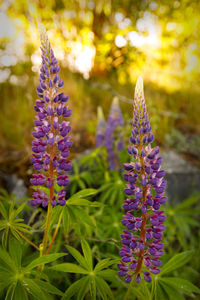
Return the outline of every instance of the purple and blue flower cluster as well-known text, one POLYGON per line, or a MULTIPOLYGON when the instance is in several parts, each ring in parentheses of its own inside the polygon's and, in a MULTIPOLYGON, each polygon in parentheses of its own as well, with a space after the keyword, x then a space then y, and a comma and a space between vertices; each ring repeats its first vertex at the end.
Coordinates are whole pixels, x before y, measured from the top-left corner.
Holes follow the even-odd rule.
POLYGON ((166 218, 163 210, 160 210, 160 206, 168 200, 164 195, 166 182, 163 178, 166 172, 161 169, 161 165, 162 159, 159 155, 159 147, 151 147, 154 137, 151 130, 143 92, 143 81, 140 76, 137 81, 134 100, 133 125, 132 134, 130 138, 131 146, 128 147, 128 153, 133 157, 133 161, 124 165, 126 172, 124 179, 128 182, 127 187, 124 191, 127 197, 123 206, 126 212, 123 218, 122 223, 126 228, 121 236, 121 240, 123 245, 120 252, 121 262, 118 266, 120 270, 118 275, 124 276, 127 283, 131 281, 134 273, 138 284, 141 280, 141 272, 143 272, 144 278, 147 282, 151 282, 151 278, 150 273, 157 274, 160 272, 159 266, 161 265, 160 257, 163 253, 163 249, 164 245, 161 241, 163 232, 166 226, 162 224, 166 218))
POLYGON ((45 32, 42 32, 41 37, 42 65, 40 71, 40 85, 37 86, 38 99, 36 100, 34 108, 37 114, 36 117, 33 135, 35 139, 32 143, 32 148, 33 154, 31 160, 34 168, 38 171, 30 180, 31 184, 35 186, 39 186, 43 185, 49 189, 49 193, 47 193, 43 190, 37 189, 33 194, 33 199, 29 202, 33 205, 36 206, 41 204, 44 207, 48 206, 49 201, 53 207, 57 204, 64 205, 66 201, 64 187, 69 184, 69 180, 66 174, 72 167, 68 158, 69 154, 69 149, 72 145, 69 134, 71 128, 68 121, 65 120, 70 116, 72 111, 67 106, 68 96, 58 90, 64 86, 63 80, 59 77, 60 68, 56 59, 50 43, 45 32), (55 183, 64 188, 56 194, 54 190, 55 183))
POLYGON ((121 134, 119 137, 119 141, 117 142, 116 149, 115 148, 115 141, 118 136, 117 132, 117 128, 124 125, 124 121, 119 104, 119 100, 116 96, 113 100, 108 118, 107 127, 107 129, 105 135, 105 146, 107 150, 108 160, 108 165, 111 170, 119 169, 119 159, 117 153, 123 149, 123 138, 121 134))
POLYGON ((99 147, 103 146, 105 142, 105 137, 107 124, 106 123, 103 112, 102 107, 98 106, 97 111, 97 124, 96 141, 96 146, 99 147))

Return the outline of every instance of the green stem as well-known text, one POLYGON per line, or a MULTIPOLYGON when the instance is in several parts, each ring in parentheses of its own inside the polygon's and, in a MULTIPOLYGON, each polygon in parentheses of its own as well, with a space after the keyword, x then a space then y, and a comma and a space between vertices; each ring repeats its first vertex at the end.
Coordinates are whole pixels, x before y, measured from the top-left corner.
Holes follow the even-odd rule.
POLYGON ((134 274, 130 283, 129 287, 125 296, 124 300, 129 300, 131 295, 130 296, 132 288, 134 287, 136 274, 134 274))
POLYGON ((62 214, 60 214, 58 222, 55 230, 50 244, 47 250, 46 255, 49 254, 50 251, 54 241, 58 232, 62 218, 63 214, 63 209, 61 213, 62 214))

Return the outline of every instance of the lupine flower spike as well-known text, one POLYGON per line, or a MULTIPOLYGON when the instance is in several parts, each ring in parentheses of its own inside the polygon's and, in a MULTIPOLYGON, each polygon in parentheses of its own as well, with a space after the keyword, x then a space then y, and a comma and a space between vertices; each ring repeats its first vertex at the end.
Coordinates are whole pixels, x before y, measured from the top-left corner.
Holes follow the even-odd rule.
POLYGON ((96 146, 99 147, 104 145, 105 144, 105 140, 106 126, 107 126, 104 116, 103 112, 102 107, 98 106, 97 111, 97 125, 96 142, 96 146))
POLYGON ((115 141, 117 136, 118 138, 118 135, 116 131, 117 127, 122 126, 123 126, 124 122, 122 114, 120 109, 119 102, 118 98, 116 96, 113 100, 111 107, 110 112, 108 119, 106 134, 105 139, 105 145, 107 150, 108 160, 108 164, 110 169, 113 170, 117 168, 119 164, 119 159, 117 153, 123 149, 123 140, 122 136, 123 135, 119 136, 119 140, 117 144, 115 150, 115 141))
POLYGON ((120 252, 121 262, 118 266, 120 270, 119 273, 120 276, 125 276, 125 282, 129 283, 132 280, 133 274, 138 284, 141 280, 141 273, 144 277, 147 282, 151 282, 151 278, 150 273, 157 274, 160 272, 159 266, 161 265, 160 257, 163 253, 164 244, 161 242, 163 229, 164 230, 166 226, 162 224, 166 218, 163 210, 160 210, 160 206, 168 200, 164 195, 166 182, 163 178, 166 172, 161 169, 161 165, 162 159, 159 155, 159 147, 151 147, 154 137, 151 130, 143 92, 143 79, 139 77, 136 84, 133 109, 133 127, 130 141, 132 145, 128 147, 128 152, 133 158, 133 162, 124 164, 125 171, 124 178, 128 183, 127 187, 124 191, 127 197, 123 206, 126 212, 123 218, 122 223, 126 228, 121 236, 121 240, 123 245, 120 252))
POLYGON ((36 100, 34 108, 37 114, 36 117, 33 135, 35 139, 32 143, 32 148, 33 154, 31 161, 35 170, 37 171, 30 180, 31 184, 35 186, 40 186, 42 185, 49 188, 49 194, 38 188, 33 194, 33 199, 29 202, 36 207, 41 204, 44 208, 49 205, 50 202, 53 207, 57 204, 64 205, 66 201, 64 187, 67 186, 69 182, 68 175, 65 174, 72 167, 68 159, 69 149, 73 144, 68 135, 71 129, 69 123, 66 119, 71 115, 71 110, 65 105, 69 97, 62 92, 60 94, 59 90, 64 84, 63 80, 59 77, 59 73, 60 69, 49 41, 46 32, 43 30, 40 36, 41 41, 42 63, 40 71, 40 83, 37 87, 38 99, 36 100), (55 181, 59 186, 63 187, 56 195, 54 189, 55 181))

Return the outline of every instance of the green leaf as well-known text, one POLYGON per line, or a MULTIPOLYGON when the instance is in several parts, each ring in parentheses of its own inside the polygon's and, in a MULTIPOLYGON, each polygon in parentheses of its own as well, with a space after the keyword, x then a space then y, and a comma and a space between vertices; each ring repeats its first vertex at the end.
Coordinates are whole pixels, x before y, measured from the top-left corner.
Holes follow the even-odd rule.
POLYGON ((15 263, 11 258, 7 251, 4 250, 0 248, 0 257, 1 265, 9 267, 11 270, 15 272, 17 269, 15 263))
POLYGON ((200 198, 200 193, 196 193, 198 194, 193 195, 187 199, 185 200, 180 204, 175 206, 175 210, 178 211, 185 209, 191 208, 191 206, 197 202, 200 198))
POLYGON ((40 257, 32 261, 25 269, 26 272, 31 270, 36 267, 40 265, 49 263, 54 261, 61 257, 65 256, 67 254, 65 253, 54 253, 56 254, 51 254, 40 257))
POLYGON ((105 280, 98 276, 95 276, 95 277, 97 288, 100 294, 103 299, 104 300, 110 299, 114 299, 114 297, 110 288, 106 282, 105 281, 105 280))
POLYGON ((84 189, 80 191, 75 194, 68 199, 67 202, 72 201, 70 200, 82 198, 96 194, 98 191, 99 190, 93 189, 84 189))
POLYGON ((94 269, 95 272, 98 272, 105 268, 109 267, 110 266, 119 262, 119 259, 113 260, 112 260, 109 258, 105 259, 104 259, 97 263, 94 269))
POLYGON ((184 265, 185 264, 192 258, 195 251, 193 250, 189 250, 191 251, 186 251, 178 254, 172 257, 163 267, 161 271, 161 275, 168 273, 184 265))
POLYGON ((17 239, 11 238, 10 240, 9 247, 9 251, 11 256, 15 262, 15 263, 19 270, 20 265, 21 266, 22 250, 20 243, 15 240, 17 239))
POLYGON ((0 202, 0 212, 4 218, 5 219, 7 220, 8 219, 8 215, 6 210, 2 202, 0 202))
POLYGON ((63 219, 63 225, 65 233, 68 234, 70 229, 70 217, 69 213, 68 208, 67 206, 64 206, 63 219))
POLYGON ((108 269, 107 270, 103 270, 98 272, 97 275, 102 277, 106 280, 113 282, 115 279, 116 281, 117 276, 116 278, 116 271, 108 269))
POLYGON ((92 299, 96 299, 96 284, 95 277, 94 276, 90 276, 90 281, 89 285, 91 297, 92 299))
POLYGON ((14 296, 14 300, 28 300, 29 298, 27 294, 26 290, 23 286, 20 281, 18 281, 16 286, 14 296))
POLYGON ((36 284, 34 280, 28 278, 24 278, 22 281, 22 285, 24 286, 27 291, 39 300, 46 300, 48 298, 48 294, 43 292, 41 288, 36 284))
POLYGON ((57 295, 63 296, 63 292, 62 292, 58 289, 52 285, 48 282, 43 281, 39 280, 34 280, 34 282, 44 290, 48 292, 49 293, 57 295))
POLYGON ((85 211, 86 210, 81 209, 77 207, 72 208, 74 209, 77 217, 81 223, 85 223, 90 226, 94 228, 95 228, 95 226, 90 217, 85 211))
POLYGON ((88 265, 86 261, 82 255, 74 248, 68 245, 66 245, 67 250, 70 252, 70 253, 76 260, 80 265, 86 269, 88 269, 88 265))
POLYGON ((56 265, 49 268, 57 271, 72 273, 84 274, 88 274, 88 271, 77 265, 70 263, 64 263, 57 265, 56 265))
POLYGON ((89 245, 83 238, 81 241, 81 244, 84 256, 86 261, 88 265, 88 269, 92 271, 93 269, 93 264, 92 253, 89 245))
POLYGON ((73 295, 76 294, 84 282, 85 281, 85 277, 84 277, 80 279, 69 286, 69 287, 66 291, 63 297, 62 296, 62 300, 67 300, 72 299, 73 295))
POLYGON ((67 201, 66 204, 67 205, 82 206, 100 207, 102 206, 102 203, 94 201, 95 202, 90 201, 86 199, 81 198, 79 199, 72 199, 67 201))
POLYGON ((160 281, 160 283, 162 287, 166 292, 168 295, 170 300, 175 300, 173 299, 180 300, 185 300, 185 297, 181 294, 177 290, 176 288, 170 286, 164 282, 162 281, 160 281))
POLYGON ((155 300, 162 300, 160 299, 164 300, 168 300, 168 299, 167 295, 165 291, 159 283, 159 281, 156 281, 155 284, 155 300))
POLYGON ((192 296, 193 291, 194 292, 200 294, 200 289, 187 280, 181 278, 173 277, 168 277, 162 278, 161 276, 160 280, 169 285, 181 291, 187 295, 192 296))
POLYGON ((84 281, 83 281, 81 286, 78 292, 77 299, 77 300, 81 300, 85 298, 84 297, 87 293, 89 289, 89 284, 90 276, 86 276, 85 278, 84 276, 84 281))

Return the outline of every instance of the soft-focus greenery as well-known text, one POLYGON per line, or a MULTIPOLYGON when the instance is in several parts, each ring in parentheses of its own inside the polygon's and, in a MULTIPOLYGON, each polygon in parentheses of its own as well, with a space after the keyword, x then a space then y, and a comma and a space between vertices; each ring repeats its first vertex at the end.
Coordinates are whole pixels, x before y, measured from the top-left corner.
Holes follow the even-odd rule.
POLYGON ((1 21, 0 44, 0 66, 1 70, 0 83, 1 101, 0 124, 0 131, 1 145, 3 152, 2 162, 11 158, 18 161, 19 157, 14 151, 24 151, 23 157, 24 161, 30 154, 31 133, 34 115, 33 104, 37 96, 35 90, 38 80, 40 61, 38 22, 43 23, 46 28, 56 56, 59 60, 61 65, 61 74, 65 82, 65 90, 70 96, 69 106, 74 110, 71 118, 73 139, 76 142, 72 152, 79 153, 95 144, 94 138, 96 123, 96 105, 101 105, 107 115, 113 96, 117 95, 121 101, 122 110, 127 120, 132 117, 131 100, 136 79, 139 74, 143 76, 145 83, 145 92, 152 125, 158 141, 171 147, 177 147, 180 152, 189 153, 195 157, 199 157, 198 148, 199 142, 196 138, 200 131, 200 124, 199 120, 200 110, 199 100, 200 60, 199 48, 200 44, 199 32, 200 28, 200 20, 199 16, 200 2, 187 0, 175 1, 126 0, 120 1, 101 0, 69 1, 43 1, 15 0, 13 1, 3 1, 0 10, 1 21), (174 142, 174 129, 177 133, 176 137, 187 136, 187 146, 174 142))
MULTIPOLYGON (((53 209, 49 237, 55 231, 61 215, 61 222, 57 236, 49 254, 39 257, 39 251, 26 243, 24 236, 39 246, 44 227, 46 211, 42 207, 34 208, 30 207, 26 199, 15 199, 14 195, 9 195, 2 190, 0 198, 0 225, 2 246, 0 250, 0 298, 22 300, 27 299, 36 300, 47 299, 83 299, 90 300, 101 299, 106 300, 115 299, 120 300, 124 299, 128 286, 117 274, 117 264, 119 260, 119 250, 121 246, 120 238, 123 228, 121 222, 123 211, 122 206, 124 195, 123 190, 125 183, 121 172, 108 170, 106 166, 106 154, 103 148, 99 148, 89 154, 84 155, 74 162, 74 170, 71 176, 71 183, 67 192, 67 202, 65 207, 57 206, 53 209), (43 272, 38 268, 42 263, 44 267, 43 272), (23 219, 27 220, 25 225, 23 219)), ((200 272, 199 257, 199 241, 200 233, 199 218, 200 212, 199 208, 200 194, 192 194, 188 199, 184 199, 180 204, 173 203, 173 199, 169 199, 164 208, 167 216, 165 223, 166 227, 163 240, 165 245, 160 274, 152 276, 152 283, 141 282, 135 285, 131 292, 131 300, 167 300, 199 299, 200 290, 197 286, 200 272)), ((129 162, 127 155, 122 155, 123 159, 129 162)))

